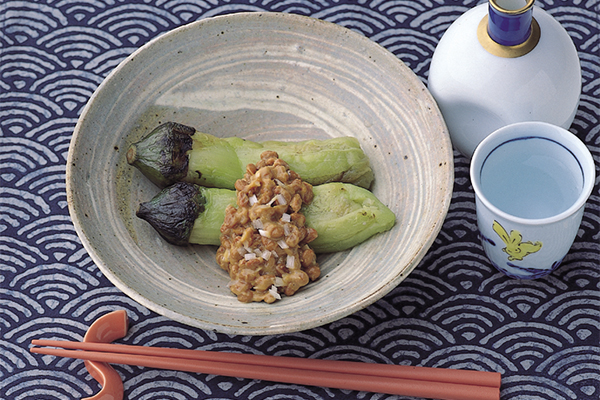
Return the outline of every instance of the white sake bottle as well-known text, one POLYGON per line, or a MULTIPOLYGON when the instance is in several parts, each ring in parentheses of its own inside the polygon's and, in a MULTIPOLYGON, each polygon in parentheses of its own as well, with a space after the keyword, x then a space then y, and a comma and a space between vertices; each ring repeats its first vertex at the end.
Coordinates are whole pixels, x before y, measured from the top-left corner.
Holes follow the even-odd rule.
POLYGON ((581 70, 576 48, 565 29, 549 14, 534 4, 534 0, 489 0, 489 3, 478 5, 458 18, 443 35, 435 50, 429 70, 428 87, 444 116, 454 147, 469 159, 481 140, 498 128, 512 123, 526 121, 543 121, 568 129, 575 117, 581 92, 581 70))

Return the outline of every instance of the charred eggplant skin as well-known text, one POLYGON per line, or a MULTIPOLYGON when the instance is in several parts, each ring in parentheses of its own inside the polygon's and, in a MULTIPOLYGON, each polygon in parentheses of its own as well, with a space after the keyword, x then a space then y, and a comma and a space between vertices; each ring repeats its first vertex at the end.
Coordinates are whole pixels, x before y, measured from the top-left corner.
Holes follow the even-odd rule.
POLYGON ((182 180, 187 176, 189 160, 188 152, 192 149, 193 142, 192 135, 196 132, 195 128, 173 122, 168 122, 156 128, 142 140, 130 146, 126 155, 128 163, 139 169, 147 178, 160 187, 164 187, 182 180))
POLYGON ((188 243, 195 221, 201 213, 205 211, 206 200, 198 186, 185 183, 175 183, 166 190, 163 190, 159 193, 151 200, 145 203, 141 203, 136 216, 147 221, 167 242, 177 245, 184 245, 188 243))
POLYGON ((179 181, 183 181, 207 187, 234 189, 236 180, 242 178, 247 164, 252 163, 259 159, 262 152, 269 150, 277 152, 303 180, 314 186, 331 182, 341 182, 350 183, 369 189, 374 177, 368 158, 355 137, 339 137, 320 140, 307 140, 295 142, 270 141, 264 142, 255 142, 237 137, 222 138, 199 132, 192 127, 172 122, 168 122, 156 128, 146 137, 131 146, 127 153, 127 161, 138 169, 153 182, 162 188, 179 181))

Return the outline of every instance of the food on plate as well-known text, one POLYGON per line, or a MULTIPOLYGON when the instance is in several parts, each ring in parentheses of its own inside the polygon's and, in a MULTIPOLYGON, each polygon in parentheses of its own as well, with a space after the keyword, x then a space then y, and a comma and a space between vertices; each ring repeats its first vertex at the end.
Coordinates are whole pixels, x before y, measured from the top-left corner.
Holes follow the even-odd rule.
POLYGON ((220 244, 216 256, 217 263, 230 275, 229 289, 243 302, 253 302, 264 301, 269 304, 281 298, 281 294, 291 296, 308 283, 319 279, 320 269, 314 252, 308 245, 317 237, 317 233, 313 228, 306 226, 304 217, 300 212, 303 205, 312 203, 313 197, 312 186, 301 179, 275 152, 266 151, 261 154, 261 159, 255 164, 248 164, 244 178, 236 181, 236 207, 229 205, 225 211, 225 217, 221 229, 220 244))
POLYGON ((363 188, 351 184, 335 183, 330 183, 313 187, 314 198, 311 204, 304 207, 302 212, 306 219, 306 224, 318 231, 318 236, 311 244, 311 248, 320 253, 338 252, 349 249, 365 241, 375 235, 389 230, 395 225, 396 219, 395 214, 386 206, 371 192, 363 188))
MULTIPOLYGON (((346 250, 361 243, 375 234, 389 230, 395 223, 395 215, 368 190, 351 184, 341 183, 329 183, 312 187, 314 197, 311 203, 303 206, 301 213, 306 217, 306 225, 314 228, 319 235, 311 244, 311 248, 317 253, 328 253, 346 250)), ((169 243, 179 245, 195 244, 204 245, 220 245, 220 228, 223 223, 227 206, 236 204, 236 191, 217 188, 208 188, 185 182, 180 182, 163 189, 150 201, 140 204, 137 215, 149 223, 169 243)))
POLYGON ((331 182, 344 182, 367 188, 371 185, 374 176, 367 157, 361 148, 357 139, 352 137, 341 137, 322 140, 309 140, 294 142, 267 141, 258 143, 237 137, 219 138, 208 134, 197 132, 195 128, 172 122, 167 122, 157 127, 147 136, 140 141, 130 146, 127 153, 127 161, 160 187, 165 187, 179 181, 194 183, 201 186, 234 189, 236 180, 243 178, 246 166, 260 159, 260 154, 267 150, 274 151, 306 182, 315 185, 331 182))
POLYGON ((297 142, 253 142, 237 138, 220 138, 197 132, 192 127, 170 122, 158 127, 141 141, 132 145, 127 152, 127 161, 157 185, 165 188, 149 202, 141 203, 136 215, 149 223, 168 242, 177 245, 195 244, 218 245, 216 261, 230 276, 229 288, 241 302, 275 302, 283 295, 290 296, 321 275, 316 254, 347 250, 376 234, 390 229, 395 223, 395 215, 368 190, 373 180, 373 171, 357 140, 351 137, 297 142))

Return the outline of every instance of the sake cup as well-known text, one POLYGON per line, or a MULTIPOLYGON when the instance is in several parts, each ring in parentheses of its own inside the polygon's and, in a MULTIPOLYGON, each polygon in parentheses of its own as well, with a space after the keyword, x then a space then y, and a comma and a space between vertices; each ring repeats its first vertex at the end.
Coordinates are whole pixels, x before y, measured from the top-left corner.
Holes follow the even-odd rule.
POLYGON ((591 194, 595 180, 595 168, 592 155, 583 142, 570 132, 558 126, 542 122, 520 122, 503 127, 493 132, 478 145, 471 160, 470 175, 476 198, 477 223, 485 253, 495 267, 508 276, 519 279, 535 279, 545 276, 557 268, 570 249, 580 227, 586 202, 591 194))

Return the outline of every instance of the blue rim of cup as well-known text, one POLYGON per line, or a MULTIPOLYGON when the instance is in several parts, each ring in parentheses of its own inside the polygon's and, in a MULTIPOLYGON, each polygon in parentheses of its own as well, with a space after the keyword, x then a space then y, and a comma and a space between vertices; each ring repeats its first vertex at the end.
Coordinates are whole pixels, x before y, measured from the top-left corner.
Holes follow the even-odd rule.
POLYGON ((477 198, 490 210, 504 219, 526 225, 535 225, 551 223, 561 220, 575 213, 584 206, 591 194, 595 183, 595 166, 593 158, 589 150, 581 140, 564 128, 545 122, 530 121, 511 124, 498 129, 489 135, 478 144, 472 156, 470 168, 470 179, 477 198), (478 179, 487 158, 498 148, 505 144, 518 140, 530 139, 531 138, 540 138, 549 140, 560 145, 571 153, 577 161, 581 169, 583 178, 583 184, 581 192, 576 201, 566 210, 550 217, 532 219, 514 216, 500 209, 490 202, 484 195, 478 179), (543 128, 544 131, 533 134, 522 134, 528 127, 535 129, 543 128), (492 149, 486 150, 491 144, 495 144, 492 149), (584 157, 589 162, 582 162, 584 157), (504 140, 498 139, 505 136, 504 140))

